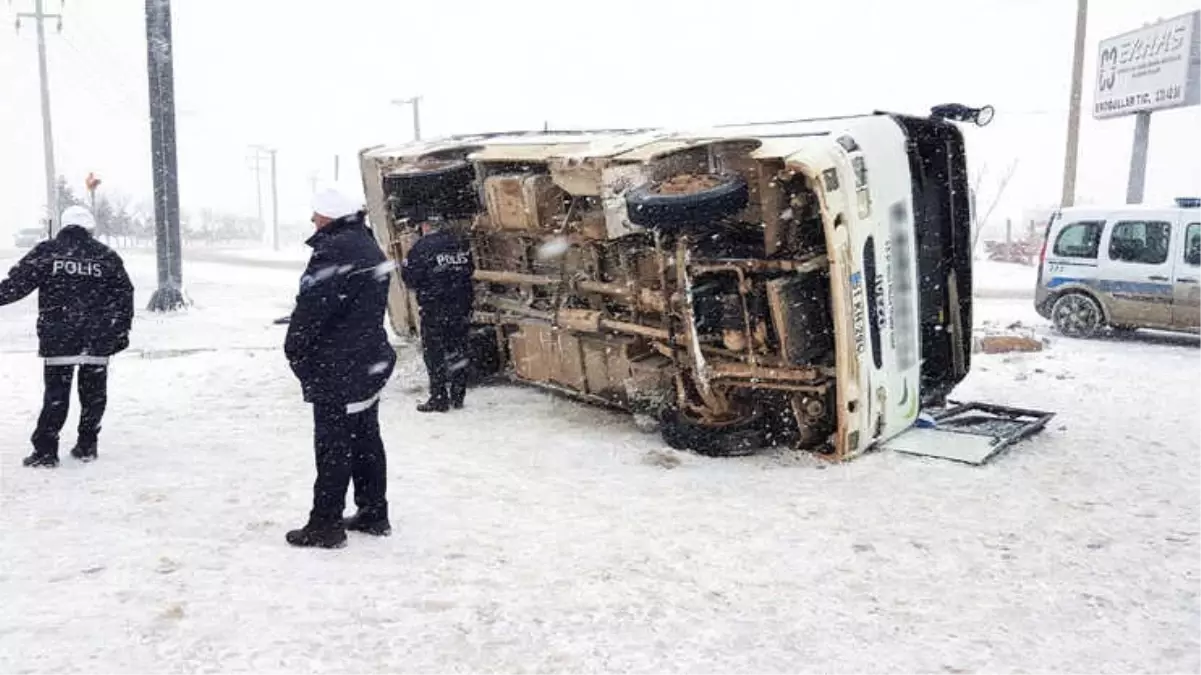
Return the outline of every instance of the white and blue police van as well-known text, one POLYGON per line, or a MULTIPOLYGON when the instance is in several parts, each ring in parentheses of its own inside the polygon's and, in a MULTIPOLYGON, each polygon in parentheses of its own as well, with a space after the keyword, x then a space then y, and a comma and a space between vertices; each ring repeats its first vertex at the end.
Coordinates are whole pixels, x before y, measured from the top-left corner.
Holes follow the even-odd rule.
POLYGON ((1201 324, 1201 198, 1180 198, 1174 206, 1127 205, 1113 208, 1086 206, 1064 208, 1051 218, 1043 245, 1036 292, 1036 309, 1064 335, 1087 338, 1107 328, 1120 331, 1144 328, 1197 333, 1201 324))

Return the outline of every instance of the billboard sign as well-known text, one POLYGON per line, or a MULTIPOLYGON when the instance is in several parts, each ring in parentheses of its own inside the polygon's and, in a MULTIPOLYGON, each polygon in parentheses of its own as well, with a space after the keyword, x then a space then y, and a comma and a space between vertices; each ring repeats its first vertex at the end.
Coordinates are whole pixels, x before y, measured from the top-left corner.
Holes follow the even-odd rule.
POLYGON ((1201 104, 1201 10, 1156 23, 1100 42, 1093 108, 1093 118, 1103 119, 1143 112, 1201 104))

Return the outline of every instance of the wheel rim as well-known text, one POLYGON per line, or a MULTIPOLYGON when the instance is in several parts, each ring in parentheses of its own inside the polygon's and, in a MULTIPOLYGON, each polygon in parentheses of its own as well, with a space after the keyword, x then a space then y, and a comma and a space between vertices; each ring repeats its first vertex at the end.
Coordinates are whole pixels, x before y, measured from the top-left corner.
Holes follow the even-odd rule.
POLYGON ((1100 318, 1095 303, 1082 296, 1072 295, 1064 298, 1056 305, 1055 322, 1062 332, 1072 335, 1084 335, 1093 332, 1099 323, 1100 318))

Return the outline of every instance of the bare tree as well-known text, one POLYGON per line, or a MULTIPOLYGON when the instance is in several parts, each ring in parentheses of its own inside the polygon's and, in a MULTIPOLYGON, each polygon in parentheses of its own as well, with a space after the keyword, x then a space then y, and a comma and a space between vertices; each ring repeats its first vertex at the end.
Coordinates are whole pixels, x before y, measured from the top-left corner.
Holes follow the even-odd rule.
POLYGON ((984 226, 988 221, 1003 195, 1009 182, 1014 174, 1018 165, 1019 160, 1015 159, 1009 166, 1006 172, 999 183, 996 195, 982 217, 977 218, 976 228, 973 234, 971 250, 974 257, 979 238, 984 226))

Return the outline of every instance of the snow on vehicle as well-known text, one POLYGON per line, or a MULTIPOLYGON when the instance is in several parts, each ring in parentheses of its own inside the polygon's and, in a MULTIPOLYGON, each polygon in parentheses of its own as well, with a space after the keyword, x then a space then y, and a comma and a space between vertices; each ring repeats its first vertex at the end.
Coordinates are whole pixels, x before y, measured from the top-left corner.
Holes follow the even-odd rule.
MULTIPOLYGON (((969 371, 972 316, 971 213, 963 136, 945 116, 971 121, 974 109, 954 105, 955 112, 928 117, 887 114, 717 127, 699 131, 639 130, 478 134, 362 151, 360 158, 368 206, 379 242, 394 260, 403 259, 424 220, 440 218, 469 238, 477 266, 473 337, 475 365, 586 400, 657 417, 666 443, 710 455, 734 455, 785 442, 836 459, 849 458, 911 427, 923 405, 940 404, 969 371)), ((390 323, 402 336, 417 331, 416 304, 397 278, 390 304, 390 323)))
POLYGON ((1201 327, 1201 213, 1195 200, 1182 198, 1175 207, 1123 206, 1114 208, 1072 207, 1055 214, 1048 226, 1040 263, 1035 305, 1038 311, 1064 335, 1089 338, 1107 326, 1122 330, 1145 328, 1196 333, 1201 327))

